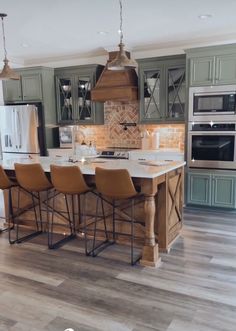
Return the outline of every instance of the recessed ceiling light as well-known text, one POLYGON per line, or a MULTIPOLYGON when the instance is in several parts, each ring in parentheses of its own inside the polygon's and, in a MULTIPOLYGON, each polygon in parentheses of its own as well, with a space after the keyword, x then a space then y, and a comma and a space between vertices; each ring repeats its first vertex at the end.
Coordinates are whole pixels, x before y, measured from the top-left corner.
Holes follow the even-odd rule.
POLYGON ((30 46, 26 43, 22 43, 21 46, 24 48, 28 48, 30 46))
POLYGON ((203 20, 207 19, 212 18, 213 15, 209 14, 202 14, 198 16, 198 18, 203 20))
POLYGON ((106 35, 110 32, 104 31, 98 31, 97 34, 102 35, 106 35))

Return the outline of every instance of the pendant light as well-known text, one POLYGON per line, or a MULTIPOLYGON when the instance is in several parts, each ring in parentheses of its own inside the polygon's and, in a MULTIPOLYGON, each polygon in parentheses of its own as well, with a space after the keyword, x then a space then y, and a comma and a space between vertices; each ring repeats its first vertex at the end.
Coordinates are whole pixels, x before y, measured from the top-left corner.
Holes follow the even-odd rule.
POLYGON ((123 43, 123 26, 122 7, 122 0, 119 0, 120 10, 120 31, 119 29, 120 37, 120 42, 118 46, 119 48, 119 50, 115 59, 108 63, 108 68, 109 70, 120 71, 131 69, 137 67, 137 62, 134 60, 128 58, 125 52, 124 47, 125 46, 123 43))
POLYGON ((4 62, 4 66, 2 71, 0 74, 0 80, 11 80, 9 79, 15 80, 19 80, 20 78, 20 76, 10 68, 8 64, 9 62, 7 58, 6 43, 5 38, 4 23, 4 19, 7 15, 8 14, 0 13, 0 15, 2 22, 3 41, 4 55, 5 56, 3 62, 4 62))

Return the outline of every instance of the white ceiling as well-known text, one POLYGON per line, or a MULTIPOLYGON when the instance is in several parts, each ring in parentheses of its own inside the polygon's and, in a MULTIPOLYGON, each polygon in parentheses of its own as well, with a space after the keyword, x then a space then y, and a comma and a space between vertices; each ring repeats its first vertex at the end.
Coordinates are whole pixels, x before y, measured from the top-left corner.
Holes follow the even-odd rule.
MULTIPOLYGON (((18 63, 27 65, 47 62, 51 60, 57 61, 70 58, 95 56, 105 54, 107 50, 116 50, 119 39, 118 31, 119 27, 119 0, 0 0, 0 11, 9 14, 4 20, 8 55, 11 63, 18 63), (105 35, 99 35, 99 31, 109 32, 105 35), (29 47, 22 47, 25 43, 29 47)), ((236 21, 235 17, 236 7, 236 0, 123 0, 123 22, 124 40, 127 49, 133 51, 136 58, 142 50, 183 47, 194 45, 231 43, 236 41, 236 21), (202 14, 211 14, 212 18, 203 21, 197 17, 202 14)), ((2 42, 0 39, 0 55, 3 59, 2 42)), ((0 29, 0 38, 3 33, 0 29)))

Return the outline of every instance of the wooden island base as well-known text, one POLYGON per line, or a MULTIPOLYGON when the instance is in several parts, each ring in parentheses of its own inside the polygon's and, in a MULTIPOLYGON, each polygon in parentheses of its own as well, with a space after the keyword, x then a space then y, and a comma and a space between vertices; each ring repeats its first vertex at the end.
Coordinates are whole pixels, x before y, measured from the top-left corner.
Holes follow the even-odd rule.
MULTIPOLYGON (((142 256, 140 263, 143 266, 157 267, 160 262, 159 251, 168 252, 174 239, 179 235, 182 225, 183 186, 183 165, 181 167, 154 178, 138 178, 132 177, 135 185, 141 189, 142 197, 135 205, 135 213, 134 217, 137 222, 135 226, 135 233, 137 246, 141 248, 142 256)), ((117 236, 117 242, 128 243, 130 238, 124 234, 130 234, 130 224, 127 222, 118 221, 116 226, 117 236)), ((86 208, 91 215, 95 215, 96 195, 90 192, 87 197, 86 208)), ((108 225, 108 230, 111 236, 112 224, 112 209, 108 200, 105 204, 105 212, 108 225)), ((125 217, 129 221, 130 208, 127 208, 127 202, 123 200, 118 209, 119 218, 125 217)), ((27 225, 33 224, 28 220, 33 218, 33 209, 21 215, 19 219, 22 224, 27 225)), ((65 211, 65 201, 63 196, 58 195, 56 199, 55 210, 65 211)), ((20 207, 30 206, 31 202, 25 191, 20 200, 20 207)), ((104 236, 102 219, 98 225, 99 236, 104 236)), ((57 214, 57 220, 58 224, 66 223, 62 217, 57 214)), ((90 236, 93 236, 93 224, 88 226, 90 236)), ((17 193, 18 189, 14 189, 14 205, 17 200, 17 193)), ((94 176, 86 175, 87 181, 93 182, 94 176)), ((62 233, 66 231, 66 228, 59 226, 57 231, 62 233)), ((76 215, 77 223, 77 230, 81 227, 78 215, 76 215)), ((8 205, 8 197, 5 193, 5 204, 8 205)), ((74 202, 78 209, 77 199, 74 202)), ((46 221, 46 212, 43 217, 46 221)), ((94 218, 91 216, 88 223, 94 218)), ((99 212, 101 216, 101 208, 99 212)), ((52 200, 50 204, 52 207, 52 200)))
POLYGON ((146 246, 144 245, 142 249, 142 257, 140 261, 140 264, 143 266, 158 267, 161 261, 161 257, 160 259, 159 254, 158 244, 153 245, 155 246, 146 246))

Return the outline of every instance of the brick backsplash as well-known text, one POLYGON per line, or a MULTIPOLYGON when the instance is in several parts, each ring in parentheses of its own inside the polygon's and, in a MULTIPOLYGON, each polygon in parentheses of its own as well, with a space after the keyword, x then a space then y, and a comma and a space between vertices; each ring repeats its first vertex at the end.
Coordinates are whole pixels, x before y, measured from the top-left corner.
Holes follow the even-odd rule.
POLYGON ((160 134, 160 147, 171 148, 178 148, 184 151, 185 128, 184 124, 171 124, 149 125, 145 125, 137 124, 138 122, 138 102, 131 102, 127 103, 117 102, 106 102, 104 106, 105 116, 105 121, 104 125, 86 126, 81 127, 85 134, 87 143, 90 141, 94 142, 98 148, 111 147, 141 148, 141 135, 143 130, 148 130, 150 133, 157 129, 160 134), (120 122, 136 123, 136 126, 128 126, 126 131, 120 122))

